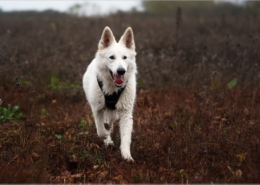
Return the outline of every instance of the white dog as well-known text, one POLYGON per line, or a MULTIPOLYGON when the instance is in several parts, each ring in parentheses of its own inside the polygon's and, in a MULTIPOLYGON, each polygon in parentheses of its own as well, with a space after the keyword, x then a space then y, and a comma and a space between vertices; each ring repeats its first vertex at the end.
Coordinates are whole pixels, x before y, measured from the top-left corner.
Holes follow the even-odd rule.
POLYGON ((103 139, 106 146, 113 145, 110 135, 111 134, 114 122, 119 119, 120 129, 121 144, 120 148, 123 158, 129 161, 133 161, 130 151, 131 137, 133 126, 133 110, 136 93, 136 78, 137 68, 135 60, 136 53, 135 50, 134 36, 131 28, 128 28, 117 43, 112 32, 109 27, 105 27, 98 46, 98 50, 94 59, 88 67, 83 77, 83 87, 88 101, 94 115, 97 132, 99 137, 103 139))

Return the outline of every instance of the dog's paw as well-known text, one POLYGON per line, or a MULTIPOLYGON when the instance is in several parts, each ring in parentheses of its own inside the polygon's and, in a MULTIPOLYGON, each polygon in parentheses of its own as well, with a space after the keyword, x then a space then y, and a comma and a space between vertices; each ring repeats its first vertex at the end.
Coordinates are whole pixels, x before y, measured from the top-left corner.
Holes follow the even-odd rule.
POLYGON ((123 156, 124 160, 125 160, 130 163, 134 163, 135 162, 133 158, 131 156, 126 158, 124 157, 123 156))
POLYGON ((129 152, 129 154, 125 153, 124 155, 122 152, 122 155, 123 159, 127 161, 128 162, 132 162, 133 164, 134 160, 131 155, 129 152))
POLYGON ((109 145, 113 146, 114 144, 112 140, 110 139, 112 138, 108 138, 104 140, 104 143, 106 147, 111 146, 109 145))

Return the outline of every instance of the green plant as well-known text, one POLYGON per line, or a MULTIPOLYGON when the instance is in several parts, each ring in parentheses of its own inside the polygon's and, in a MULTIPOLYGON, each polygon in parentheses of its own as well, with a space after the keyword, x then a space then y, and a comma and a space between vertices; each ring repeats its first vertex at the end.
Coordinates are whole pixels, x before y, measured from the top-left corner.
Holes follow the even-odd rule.
POLYGON ((74 149, 72 148, 68 151, 69 155, 74 155, 75 153, 74 149))
POLYGON ((53 21, 50 25, 53 31, 56 32, 57 30, 57 29, 56 25, 53 21))
POLYGON ((142 79, 138 79, 137 82, 139 88, 144 88, 144 83, 142 79))
POLYGON ((234 78, 233 80, 229 82, 227 86, 228 86, 229 89, 232 89, 235 85, 236 87, 237 82, 237 78, 234 78))
POLYGON ((185 178, 187 182, 188 180, 188 176, 185 170, 182 169, 176 172, 176 173, 180 175, 181 179, 181 183, 184 183, 185 178))
POLYGON ((91 156, 91 153, 88 151, 83 151, 82 153, 86 156, 91 156))
POLYGON ((81 120, 79 124, 80 127, 85 130, 86 129, 88 128, 88 125, 86 121, 85 120, 81 120))
POLYGON ((141 179, 139 175, 137 174, 132 174, 132 178, 136 180, 136 181, 140 181, 141 179))
POLYGON ((20 81, 21 85, 28 86, 32 86, 32 83, 31 82, 24 79, 20 79, 20 81))
POLYGON ((55 137, 60 140, 64 139, 63 138, 62 135, 55 134, 55 137))
POLYGON ((57 89, 72 88, 77 90, 81 90, 82 88, 81 86, 75 83, 70 82, 66 81, 67 82, 61 82, 60 77, 59 79, 58 74, 54 73, 51 73, 50 76, 50 84, 47 86, 51 89, 57 89))
POLYGON ((41 116, 45 116, 47 112, 47 110, 43 108, 41 110, 41 116))
POLYGON ((219 83, 214 83, 215 87, 221 87, 221 84, 219 83))
POLYGON ((17 112, 19 108, 18 106, 14 106, 13 109, 9 103, 7 107, 8 108, 5 108, 0 106, 0 120, 3 121, 9 120, 13 123, 16 123, 18 119, 20 119, 22 117, 22 113, 19 113, 17 112))
POLYGON ((101 160, 102 162, 104 158, 103 154, 102 154, 97 151, 95 151, 94 156, 94 157, 96 161, 95 163, 98 165, 102 164, 101 163, 101 160))
POLYGON ((51 89, 59 89, 63 88, 63 85, 60 81, 60 80, 56 74, 51 74, 51 81, 49 85, 47 86, 51 89))

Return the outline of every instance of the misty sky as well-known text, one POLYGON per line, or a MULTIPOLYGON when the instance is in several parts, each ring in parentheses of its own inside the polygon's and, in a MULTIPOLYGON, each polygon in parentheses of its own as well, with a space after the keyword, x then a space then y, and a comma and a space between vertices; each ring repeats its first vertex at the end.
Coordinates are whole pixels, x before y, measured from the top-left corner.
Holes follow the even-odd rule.
MULTIPOLYGON (((36 10, 40 11, 48 9, 52 9, 57 10, 63 12, 67 11, 70 7, 78 3, 80 4, 87 3, 88 3, 90 8, 94 5, 97 5, 98 9, 97 13, 102 15, 106 14, 120 10, 124 11, 129 10, 134 7, 141 9, 141 0, 94 0, 96 1, 90 0, 53 0, 26 0, 28 1, 22 0, 0 0, 0 7, 3 11, 24 10, 36 10)), ((238 3, 244 0, 228 0, 230 1, 238 3)))
POLYGON ((0 7, 3 11, 22 10, 36 10, 40 11, 48 9, 52 9, 64 12, 68 10, 71 6, 76 4, 77 3, 81 4, 86 3, 90 5, 96 4, 99 8, 99 13, 102 14, 106 14, 110 12, 113 12, 117 10, 129 10, 133 7, 139 7, 140 9, 141 1, 139 0, 126 0, 122 1, 116 0, 113 1, 109 0, 99 0, 93 1, 87 0, 67 0, 63 1, 59 0, 54 1, 48 0, 34 0, 36 1, 30 0, 25 1, 23 0, 6 0, 4 1, 0 0, 0 7))

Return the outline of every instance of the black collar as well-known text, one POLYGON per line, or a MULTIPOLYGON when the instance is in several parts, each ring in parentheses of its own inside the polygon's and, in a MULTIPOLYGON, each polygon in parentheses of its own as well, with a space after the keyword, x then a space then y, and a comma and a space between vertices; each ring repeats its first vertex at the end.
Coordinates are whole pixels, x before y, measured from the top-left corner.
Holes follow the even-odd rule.
POLYGON ((118 91, 119 92, 113 92, 113 94, 109 95, 104 92, 103 89, 103 82, 98 79, 98 78, 97 76, 97 81, 100 88, 105 98, 106 107, 111 110, 115 110, 116 109, 115 105, 116 105, 120 97, 120 96, 124 90, 127 84, 127 81, 125 86, 120 88, 118 91))

